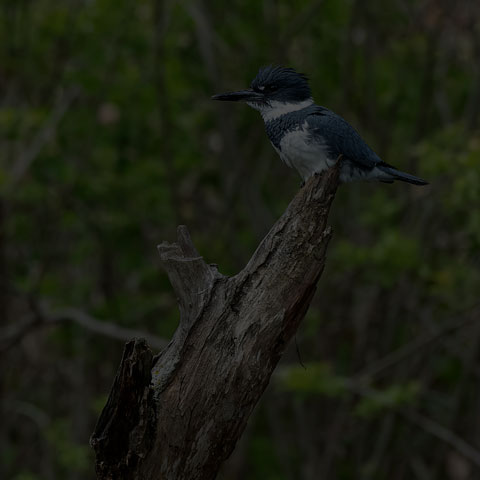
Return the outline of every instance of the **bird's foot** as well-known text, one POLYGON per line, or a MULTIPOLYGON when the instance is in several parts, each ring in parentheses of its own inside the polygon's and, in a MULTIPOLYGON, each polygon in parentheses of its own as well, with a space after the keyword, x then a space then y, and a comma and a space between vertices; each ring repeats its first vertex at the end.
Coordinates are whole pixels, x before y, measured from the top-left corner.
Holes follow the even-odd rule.
MULTIPOLYGON (((323 172, 314 172, 307 180, 313 176, 316 177, 323 174, 321 173, 323 172)), ((303 180, 300 185, 300 188, 303 188, 305 186, 306 182, 306 180, 303 180)))

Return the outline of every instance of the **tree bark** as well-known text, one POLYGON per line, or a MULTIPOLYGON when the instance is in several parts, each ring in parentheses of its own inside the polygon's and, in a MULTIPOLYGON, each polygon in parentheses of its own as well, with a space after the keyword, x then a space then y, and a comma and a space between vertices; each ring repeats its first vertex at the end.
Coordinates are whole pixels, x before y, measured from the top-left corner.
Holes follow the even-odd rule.
POLYGON ((324 267, 326 250, 331 234, 331 228, 327 226, 328 213, 338 185, 338 168, 334 167, 321 176, 312 177, 299 192, 261 243, 244 269, 232 278, 219 273, 217 266, 206 264, 193 245, 186 227, 179 226, 177 244, 162 243, 159 247, 161 262, 168 275, 178 299, 180 311, 180 323, 170 343, 157 357, 153 356, 144 340, 133 340, 126 344, 121 363, 109 398, 91 438, 91 444, 95 450, 97 477, 102 480, 110 479, 175 480, 187 479, 208 480, 214 479, 223 461, 230 455, 284 350, 305 315, 324 267))

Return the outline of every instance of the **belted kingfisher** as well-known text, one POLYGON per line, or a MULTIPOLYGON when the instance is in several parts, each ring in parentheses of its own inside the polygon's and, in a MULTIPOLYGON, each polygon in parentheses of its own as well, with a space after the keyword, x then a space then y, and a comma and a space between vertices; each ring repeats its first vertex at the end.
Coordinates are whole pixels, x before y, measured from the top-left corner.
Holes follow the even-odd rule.
POLYGON ((348 182, 357 180, 378 181, 389 183, 398 180, 417 185, 424 185, 428 183, 420 178, 400 171, 381 160, 377 154, 369 147, 356 130, 343 118, 326 108, 315 104, 313 100, 307 78, 304 74, 298 73, 293 69, 279 66, 269 66, 260 69, 249 89, 216 95, 211 99, 225 101, 242 101, 260 112, 263 118, 267 134, 274 148, 285 163, 298 171, 304 182, 315 173, 319 173, 333 165, 340 157, 340 182, 348 182))

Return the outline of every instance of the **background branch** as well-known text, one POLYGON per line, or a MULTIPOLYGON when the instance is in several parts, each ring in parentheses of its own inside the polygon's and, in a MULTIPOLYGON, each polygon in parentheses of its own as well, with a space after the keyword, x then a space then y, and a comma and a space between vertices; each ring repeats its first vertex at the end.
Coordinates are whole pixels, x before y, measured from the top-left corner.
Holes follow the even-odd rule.
POLYGON ((128 341, 135 337, 141 337, 147 340, 152 348, 156 350, 160 350, 168 344, 168 340, 162 338, 143 330, 127 328, 111 322, 96 319, 87 313, 77 309, 71 308, 67 308, 50 312, 46 310, 39 309, 36 314, 32 314, 22 321, 8 326, 0 331, 0 354, 8 350, 14 346, 26 336, 32 333, 39 328, 47 327, 57 325, 64 322, 71 321, 92 332, 111 338, 124 341, 128 341))

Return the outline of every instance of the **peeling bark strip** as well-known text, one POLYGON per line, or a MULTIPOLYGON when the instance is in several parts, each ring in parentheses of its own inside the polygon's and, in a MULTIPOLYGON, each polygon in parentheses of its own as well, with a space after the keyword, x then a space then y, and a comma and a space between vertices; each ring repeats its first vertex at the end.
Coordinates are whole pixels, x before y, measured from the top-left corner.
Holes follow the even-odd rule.
POLYGON ((246 267, 234 277, 226 277, 219 273, 216 266, 206 264, 193 245, 186 227, 179 226, 177 243, 159 245, 161 260, 178 298, 180 311, 180 324, 168 346, 154 360, 144 340, 128 342, 110 396, 92 436, 91 443, 96 453, 96 470, 98 479, 185 480, 213 480, 223 461, 230 455, 286 346, 306 313, 324 267, 326 249, 332 232, 326 220, 338 185, 338 168, 332 168, 322 176, 311 178, 299 192, 256 250, 246 267))

